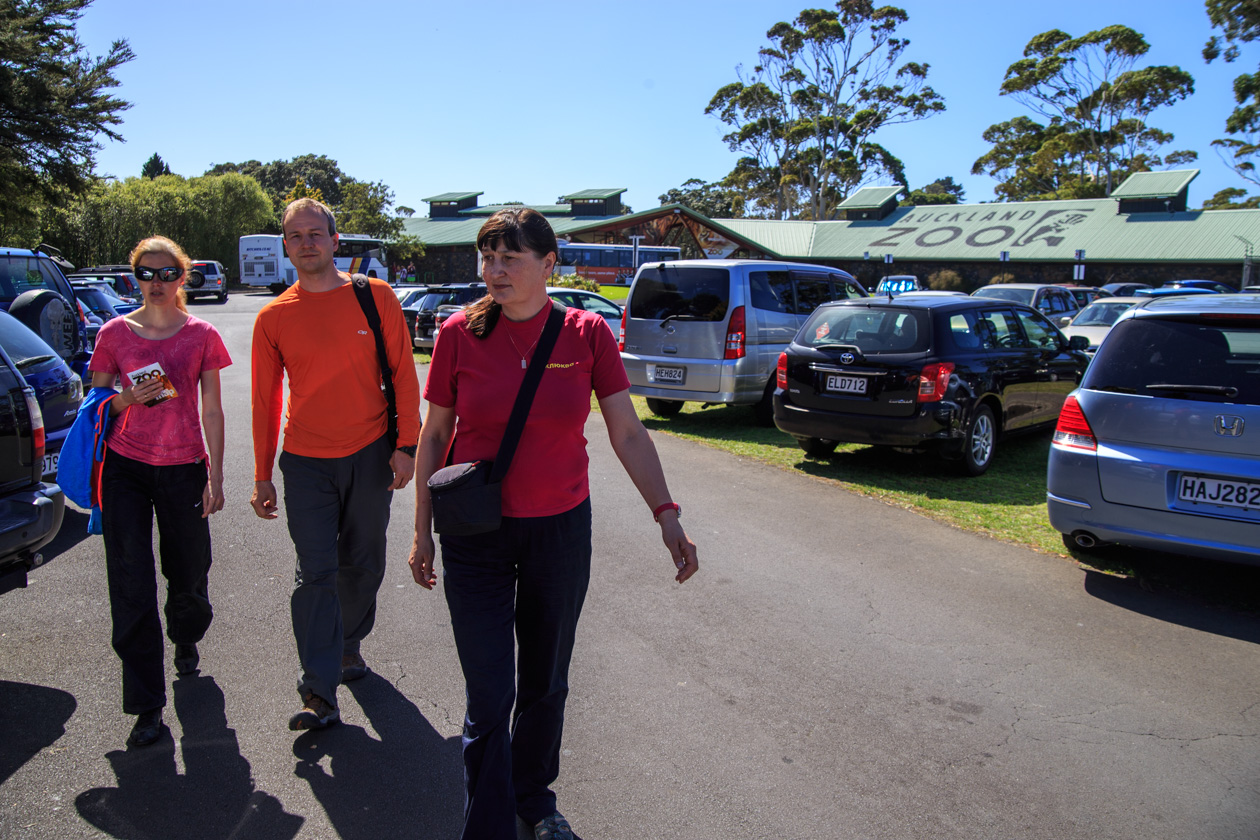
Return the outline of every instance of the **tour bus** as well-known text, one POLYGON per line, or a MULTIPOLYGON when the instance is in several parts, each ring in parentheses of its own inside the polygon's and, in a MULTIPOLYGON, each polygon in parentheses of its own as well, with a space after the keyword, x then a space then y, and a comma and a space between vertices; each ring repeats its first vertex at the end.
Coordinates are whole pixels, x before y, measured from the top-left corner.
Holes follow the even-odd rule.
MULTIPOLYGON (((243 285, 267 287, 276 295, 297 281, 296 272, 285 250, 283 236, 273 234, 241 235, 239 243, 240 277, 243 285)), ((385 263, 386 255, 383 240, 365 235, 341 233, 334 259, 337 269, 352 274, 359 273, 388 280, 389 276, 385 263)))
POLYGON ((577 274, 600 284, 607 285, 618 284, 629 285, 639 266, 645 263, 680 259, 681 249, 676 247, 578 243, 558 240, 560 248, 556 274, 577 274))

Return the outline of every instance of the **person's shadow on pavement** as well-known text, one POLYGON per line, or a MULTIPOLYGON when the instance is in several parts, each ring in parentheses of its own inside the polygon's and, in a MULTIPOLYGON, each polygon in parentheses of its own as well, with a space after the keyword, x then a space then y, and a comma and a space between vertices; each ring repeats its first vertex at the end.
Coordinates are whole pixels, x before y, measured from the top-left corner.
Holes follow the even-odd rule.
POLYGON ((444 739, 414 704, 384 678, 370 671, 364 678, 345 685, 362 708, 379 740, 362 727, 342 723, 325 730, 306 732, 294 740, 295 774, 309 783, 341 840, 382 840, 457 837, 461 829, 463 808, 463 776, 460 737, 444 739), (319 761, 328 756, 327 770, 319 761))
POLYGON ((160 740, 151 746, 108 752, 107 757, 117 778, 117 788, 95 788, 79 794, 75 803, 81 818, 114 837, 141 840, 178 837, 182 840, 219 840, 226 837, 264 837, 275 840, 288 840, 296 835, 304 821, 301 816, 286 813, 277 797, 255 789, 248 761, 241 755, 235 731, 227 727, 224 695, 211 676, 183 677, 174 682, 174 707, 182 728, 180 745, 186 773, 179 776, 174 759, 175 745, 166 728, 160 740))
POLYGON ((72 695, 62 690, 44 686, 0 680, 0 748, 0 785, 43 750, 53 744, 65 734, 65 725, 76 709, 78 703, 72 695))

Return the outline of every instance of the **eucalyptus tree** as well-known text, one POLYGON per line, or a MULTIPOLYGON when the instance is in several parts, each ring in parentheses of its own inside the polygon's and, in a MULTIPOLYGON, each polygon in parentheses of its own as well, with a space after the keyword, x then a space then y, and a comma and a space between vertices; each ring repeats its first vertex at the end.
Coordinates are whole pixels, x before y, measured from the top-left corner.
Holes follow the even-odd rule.
MULTIPOLYGON (((1260 155, 1260 67, 1256 73, 1243 73, 1234 80, 1233 89, 1236 106, 1226 119, 1226 132, 1235 136, 1212 141, 1228 164, 1239 176, 1260 187, 1260 175, 1257 171, 1255 161, 1260 155)), ((1222 36, 1213 36, 1204 47, 1203 56, 1209 63, 1217 57, 1223 57, 1226 62, 1235 62, 1241 55, 1241 45, 1260 39, 1260 7, 1255 0, 1206 0, 1205 6, 1213 27, 1222 29, 1222 36)))

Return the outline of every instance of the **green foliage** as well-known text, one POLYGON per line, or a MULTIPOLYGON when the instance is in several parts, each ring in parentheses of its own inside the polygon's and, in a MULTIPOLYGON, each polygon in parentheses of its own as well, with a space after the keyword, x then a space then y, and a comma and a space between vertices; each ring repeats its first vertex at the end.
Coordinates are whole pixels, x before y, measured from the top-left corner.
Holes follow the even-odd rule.
POLYGON ((760 49, 757 63, 749 74, 737 69, 738 80, 719 89, 705 110, 733 129, 723 138, 730 149, 744 155, 721 184, 743 196, 749 205, 745 214, 776 219, 799 218, 822 220, 835 218, 835 206, 860 186, 883 178, 904 184, 904 167, 896 155, 872 139, 881 128, 923 119, 945 109, 942 98, 926 84, 928 65, 912 62, 898 63, 909 43, 895 32, 909 18, 904 10, 890 6, 875 7, 871 0, 838 0, 834 10, 805 9, 790 23, 778 22, 766 33, 770 43, 760 49))
POLYGON ((658 197, 662 206, 676 203, 681 204, 709 218, 743 218, 746 200, 743 194, 720 183, 707 183, 699 179, 692 178, 684 182, 680 187, 671 189, 658 197))
POLYGON ((577 274, 552 274, 547 281, 547 285, 556 287, 580 289, 597 293, 601 293, 601 286, 596 282, 577 274))
POLYGON ((948 291, 966 291, 964 280, 958 272, 951 269, 943 269, 932 273, 928 278, 928 288, 935 290, 948 291))
POLYGON ((107 92, 119 84, 113 72, 135 56, 125 40, 115 40, 104 57, 91 57, 77 38, 76 23, 92 0, 8 0, 0 5, 0 186, 0 231, 7 240, 10 234, 34 230, 41 206, 58 204, 91 188, 98 134, 119 141, 122 136, 112 127, 121 124, 120 113, 131 105, 107 92))
POLYGON ((155 152, 145 163, 142 168, 141 177, 151 179, 163 175, 168 175, 172 174, 170 167, 162 159, 159 154, 155 152))
POLYGON ((1162 159, 1157 150, 1174 139, 1172 134, 1146 124, 1153 111, 1186 98, 1195 91, 1192 75, 1175 66, 1136 66, 1150 48, 1141 34, 1125 26, 1111 26, 1074 38, 1057 29, 1036 35, 1025 47, 1024 58, 1009 66, 1000 93, 1011 96, 1045 121, 1039 122, 1024 116, 990 126, 983 138, 994 147, 973 164, 972 174, 987 173, 1001 181, 995 192, 1007 200, 1099 197, 1108 195, 1127 175, 1165 165, 1185 163, 1198 157, 1191 151, 1172 152, 1162 159))
POLYGON ((291 189, 281 198, 282 206, 286 206, 293 201, 303 198, 309 198, 324 203, 325 199, 321 191, 317 188, 311 188, 299 177, 297 177, 291 189))
POLYGON ((1239 188, 1224 188, 1203 203, 1202 209, 1209 210, 1253 209, 1260 208, 1260 195, 1247 197, 1247 190, 1239 188))
POLYGON ((254 179, 231 172, 220 176, 205 176, 189 179, 174 174, 99 183, 86 197, 51 212, 45 222, 43 239, 60 248, 65 256, 76 265, 122 263, 137 241, 154 234, 166 235, 180 244, 195 259, 214 259, 229 267, 238 265, 239 236, 258 232, 273 218, 271 202, 254 179))
MULTIPOLYGON (((1255 73, 1243 73, 1234 80, 1233 89, 1236 107, 1226 119, 1226 131, 1236 137, 1214 140, 1212 144, 1226 163, 1243 179, 1260 186, 1260 174, 1256 171, 1255 159, 1260 156, 1260 69, 1255 73)), ((1210 62, 1222 54, 1226 62, 1233 62, 1241 56, 1240 44, 1254 41, 1260 38, 1260 6, 1253 0, 1206 0, 1205 4, 1209 18, 1214 28, 1221 28, 1226 46, 1222 53, 1222 39, 1214 35, 1207 43, 1203 51, 1204 59, 1210 62)))
POLYGON ((386 252, 391 262, 396 263, 409 262, 423 258, 425 254, 425 249, 420 239, 406 234, 401 234, 389 240, 386 252))
POLYGON ((955 182, 951 175, 938 179, 920 188, 910 191, 909 196, 900 202, 901 206, 953 205, 962 203, 966 200, 963 186, 955 182))

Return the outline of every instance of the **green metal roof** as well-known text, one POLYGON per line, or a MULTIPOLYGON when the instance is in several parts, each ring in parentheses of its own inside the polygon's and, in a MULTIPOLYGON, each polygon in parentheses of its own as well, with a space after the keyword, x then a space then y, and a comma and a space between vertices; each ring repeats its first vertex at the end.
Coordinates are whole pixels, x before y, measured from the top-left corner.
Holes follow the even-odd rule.
POLYGON ((1155 199, 1176 197, 1201 171, 1197 169, 1157 172, 1143 172, 1132 174, 1111 193, 1111 199, 1155 199))
POLYGON ((899 185, 887 187, 866 187, 859 190, 839 204, 837 209, 846 210, 878 209, 904 189, 905 188, 899 185))
MULTIPOLYGON (((478 232, 486 220, 483 216, 462 216, 448 219, 412 218, 403 220, 404 233, 417 238, 427 246, 441 247, 454 246, 474 246, 478 232)), ((575 230, 599 225, 588 218, 578 219, 561 216, 547 218, 558 237, 575 230)))
POLYGON ((420 200, 430 203, 452 203, 480 196, 485 192, 449 192, 422 199, 420 200))
POLYGON ((879 221, 775 222, 742 219, 716 220, 732 232, 761 244, 781 257, 807 260, 880 259, 887 253, 899 260, 957 261, 997 260, 1001 251, 1009 251, 1011 261, 1074 261, 1077 248, 1086 251, 1086 261, 1161 262, 1173 261, 1234 262, 1243 259, 1244 239, 1260 244, 1260 210, 1222 210, 1118 214, 1116 200, 1110 199, 1028 202, 900 208, 879 221), (810 234, 801 225, 813 227, 810 234))
POLYGON ((602 200, 611 198, 627 191, 627 188, 610 188, 606 189, 589 189, 562 196, 562 199, 567 201, 580 200, 602 200))
POLYGON ((489 205, 469 208, 459 211, 461 215, 470 216, 487 216, 504 209, 516 208, 521 209, 527 207, 549 217, 556 215, 569 215, 573 211, 570 204, 531 205, 507 204, 501 205, 489 205))

